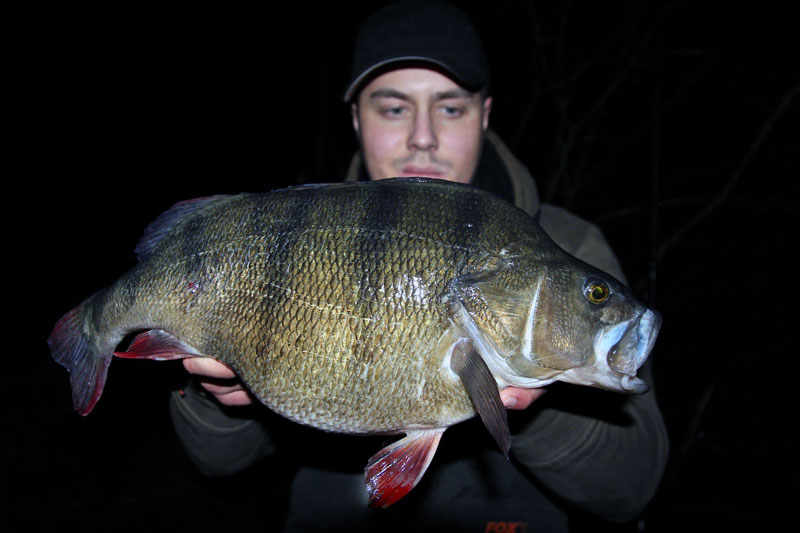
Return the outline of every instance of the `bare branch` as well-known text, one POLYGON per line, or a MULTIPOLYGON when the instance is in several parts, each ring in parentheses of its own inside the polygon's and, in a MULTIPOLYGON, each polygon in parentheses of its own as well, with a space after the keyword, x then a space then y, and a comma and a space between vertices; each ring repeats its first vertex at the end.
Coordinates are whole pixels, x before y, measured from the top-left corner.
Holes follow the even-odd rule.
POLYGON ((732 191, 742 176, 750 162, 758 151, 777 121, 791 105, 792 101, 800 92, 800 82, 785 94, 779 103, 767 119, 729 179, 717 195, 713 198, 693 217, 660 244, 656 260, 660 262, 671 247, 683 238, 685 234, 694 228, 729 199, 732 191))

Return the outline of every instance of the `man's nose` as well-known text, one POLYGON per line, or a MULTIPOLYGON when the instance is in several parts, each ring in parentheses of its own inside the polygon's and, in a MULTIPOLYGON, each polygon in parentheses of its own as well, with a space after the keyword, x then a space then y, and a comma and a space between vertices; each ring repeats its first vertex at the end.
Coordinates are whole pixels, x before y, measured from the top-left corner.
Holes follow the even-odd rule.
POLYGON ((438 146, 438 142, 434 124, 430 114, 424 110, 416 114, 408 141, 408 148, 419 150, 435 150, 438 146))

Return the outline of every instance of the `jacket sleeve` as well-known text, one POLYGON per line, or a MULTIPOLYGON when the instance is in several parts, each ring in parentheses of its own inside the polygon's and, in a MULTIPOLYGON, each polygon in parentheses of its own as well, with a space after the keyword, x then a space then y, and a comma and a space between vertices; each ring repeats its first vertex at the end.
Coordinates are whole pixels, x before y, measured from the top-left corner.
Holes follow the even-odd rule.
POLYGON ((190 459, 203 474, 210 476, 225 476, 240 473, 261 459, 275 451, 275 445, 264 425, 250 408, 227 409, 217 402, 199 386, 190 381, 189 385, 180 391, 173 391, 170 400, 170 413, 176 432, 190 459))
MULTIPOLYGON (((533 406, 531 419, 514 435, 512 452, 521 466, 555 493, 580 508, 612 521, 625 521, 637 517, 655 493, 666 465, 669 447, 666 429, 656 401, 649 361, 640 371, 640 375, 651 385, 651 390, 644 395, 627 396, 594 389, 557 384, 533 406)), ((624 282, 625 278, 614 255, 599 229, 564 210, 544 205, 541 214, 541 225, 560 246, 581 259, 617 277, 624 282)))

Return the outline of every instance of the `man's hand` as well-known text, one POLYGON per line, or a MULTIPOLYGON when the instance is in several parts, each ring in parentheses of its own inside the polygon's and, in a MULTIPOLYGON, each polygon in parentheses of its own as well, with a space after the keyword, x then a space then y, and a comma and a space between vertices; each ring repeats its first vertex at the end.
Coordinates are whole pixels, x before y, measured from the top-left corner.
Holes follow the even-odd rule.
POLYGON ((243 385, 241 381, 231 369, 222 363, 213 359, 201 357, 183 359, 183 365, 186 370, 197 377, 200 384, 223 405, 230 406, 244 406, 252 404, 256 401, 243 385))
MULTIPOLYGON (((253 404, 255 400, 231 369, 222 363, 213 359, 196 357, 184 359, 182 363, 188 372, 197 376, 200 384, 222 404, 228 406, 243 406, 253 404)), ((508 409, 521 410, 528 407, 545 393, 545 389, 526 389, 514 387, 507 387, 499 393, 503 403, 508 409)))
POLYGON ((507 387, 500 392, 500 397, 507 409, 522 410, 528 408, 533 402, 541 397, 546 391, 546 389, 528 389, 513 387, 507 387))

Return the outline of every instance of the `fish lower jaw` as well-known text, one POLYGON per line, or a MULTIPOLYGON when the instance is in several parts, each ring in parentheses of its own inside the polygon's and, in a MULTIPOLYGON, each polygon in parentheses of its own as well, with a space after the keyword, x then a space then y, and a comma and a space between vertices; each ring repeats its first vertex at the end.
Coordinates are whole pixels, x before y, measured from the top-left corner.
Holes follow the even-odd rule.
POLYGON ((557 379, 562 382, 585 386, 590 386, 606 390, 623 393, 634 394, 641 394, 647 392, 650 387, 645 381, 637 377, 619 373, 611 369, 600 369, 593 366, 589 367, 578 367, 564 371, 557 379))
POLYGON ((635 376, 624 375, 621 380, 620 383, 623 389, 627 392, 635 394, 641 394, 645 393, 649 391, 650 387, 645 381, 635 376))
POLYGON ((509 386, 514 387, 530 389, 543 387, 552 383, 558 380, 558 377, 553 377, 542 379, 511 374, 502 376, 494 375, 501 389, 509 386))

